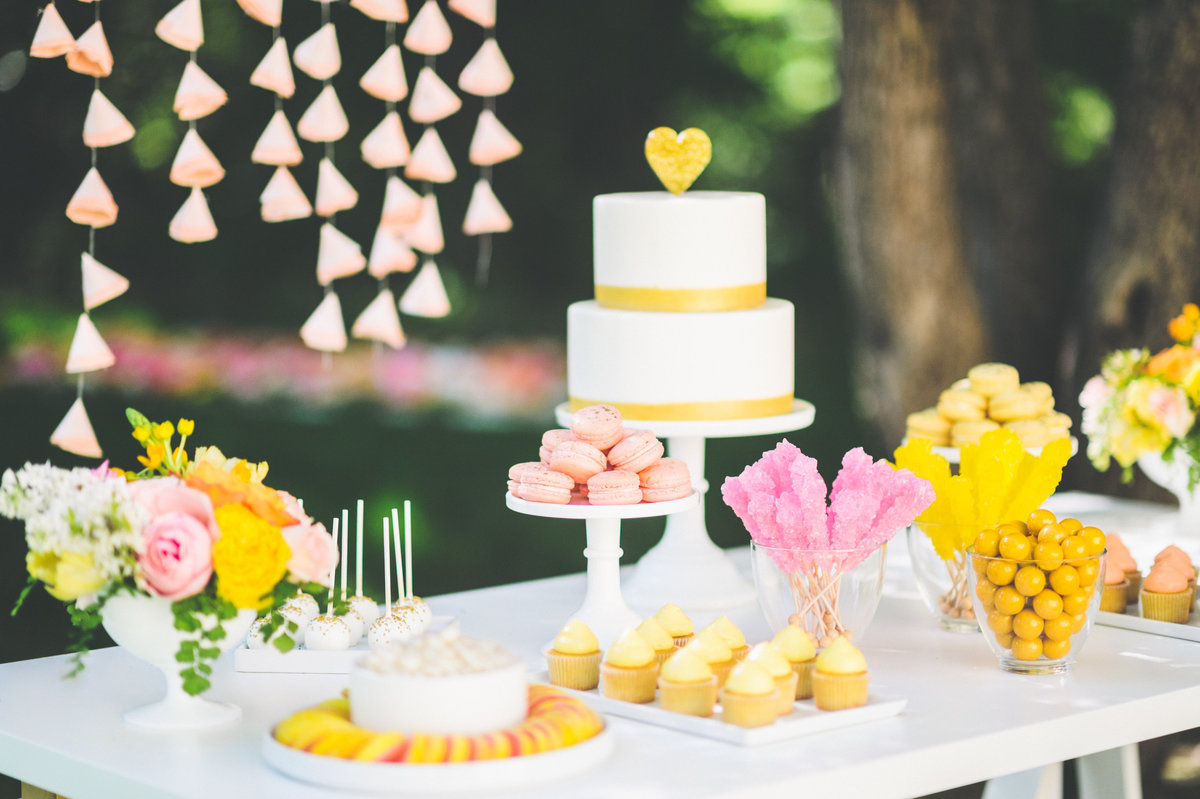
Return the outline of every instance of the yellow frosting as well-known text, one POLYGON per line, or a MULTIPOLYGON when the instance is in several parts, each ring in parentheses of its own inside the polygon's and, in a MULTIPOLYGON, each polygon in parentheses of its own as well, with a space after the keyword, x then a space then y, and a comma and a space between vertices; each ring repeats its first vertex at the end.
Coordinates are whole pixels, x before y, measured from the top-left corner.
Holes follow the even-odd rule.
POLYGON ((721 663, 733 659, 733 652, 719 631, 707 628, 696 635, 687 646, 691 647, 695 646, 709 663, 721 663))
POLYGON ((841 675, 860 674, 867 671, 866 657, 844 637, 839 637, 818 655, 816 663, 816 670, 824 674, 841 675))
POLYGON ((743 662, 734 667, 723 687, 729 692, 749 696, 763 696, 771 694, 776 688, 774 679, 760 663, 747 661, 743 662))
POLYGON ((697 651, 690 650, 690 647, 686 647, 667 659, 661 669, 661 677, 666 681, 678 683, 696 683, 708 681, 712 676, 712 671, 709 665, 697 651))
POLYGON ((776 634, 770 643, 778 650, 792 663, 805 662, 813 659, 816 655, 816 649, 810 637, 799 627, 789 624, 776 634))
POLYGON ((785 657, 776 649, 767 643, 760 643, 752 647, 745 660, 758 663, 774 678, 784 677, 792 673, 791 665, 785 657))
POLYGON ((593 653, 599 651, 599 642, 587 625, 578 620, 572 620, 565 625, 555 638, 553 644, 553 649, 564 654, 573 654, 580 655, 593 653))
POLYGON ((653 616, 644 620, 636 629, 642 637, 655 651, 659 652, 674 649, 674 639, 653 616))
POLYGON ((725 616, 720 616, 711 623, 704 629, 713 629, 719 632, 731 649, 735 650, 745 646, 746 642, 743 633, 725 616))
POLYGON ((609 650, 606 659, 610 665, 625 668, 639 668, 655 662, 654 650, 636 630, 629 630, 622 634, 609 650))
POLYGON ((684 636, 693 633, 693 625, 690 619, 679 607, 672 603, 667 603, 653 616, 668 634, 674 636, 684 636))

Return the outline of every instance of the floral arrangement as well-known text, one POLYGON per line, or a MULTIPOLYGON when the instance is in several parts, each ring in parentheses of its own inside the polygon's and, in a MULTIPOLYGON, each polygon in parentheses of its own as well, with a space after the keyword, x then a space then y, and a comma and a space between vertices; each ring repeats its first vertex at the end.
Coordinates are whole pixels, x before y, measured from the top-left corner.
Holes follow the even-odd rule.
POLYGON ((831 492, 818 471, 816 461, 785 440, 736 477, 727 477, 721 489, 724 500, 741 520, 756 544, 766 548, 778 567, 789 576, 797 613, 791 619, 823 642, 846 632, 838 610, 838 591, 841 578, 906 526, 936 498, 931 484, 905 469, 897 469, 885 461, 875 461, 859 447, 846 453, 831 492))
MULTIPOLYGON (((269 615, 299 591, 319 591, 328 581, 339 554, 325 527, 305 514, 297 498, 263 484, 269 465, 225 457, 217 447, 197 447, 190 459, 184 445, 195 428, 192 420, 155 423, 133 409, 126 411, 135 437, 146 449, 137 472, 108 467, 64 469, 47 464, 27 464, 18 471, 6 470, 0 481, 0 514, 25 522, 29 579, 14 608, 14 615, 31 589, 40 582, 54 598, 74 603, 70 616, 81 634, 72 648, 81 656, 101 619, 106 601, 119 593, 170 600, 176 629, 188 634, 177 653, 184 689, 194 695, 204 691, 225 630, 211 620, 229 620, 246 608, 269 615)), ((282 652, 294 645, 286 629, 275 639, 282 652)), ((273 614, 271 634, 285 622, 273 614)), ((83 666, 78 658, 74 674, 83 666)))
POLYGON ((1160 454, 1168 463, 1181 451, 1191 459, 1188 478, 1189 489, 1194 489, 1200 481, 1200 432, 1195 425, 1200 401, 1200 307, 1190 303, 1183 307, 1183 313, 1169 322, 1168 331, 1176 343, 1152 356, 1147 349, 1127 349, 1114 351, 1104 358, 1100 373, 1086 383, 1079 399, 1083 412, 1081 428, 1088 438, 1087 456, 1098 470, 1106 471, 1114 458, 1124 470, 1125 480, 1131 479, 1133 465, 1144 454, 1160 454))

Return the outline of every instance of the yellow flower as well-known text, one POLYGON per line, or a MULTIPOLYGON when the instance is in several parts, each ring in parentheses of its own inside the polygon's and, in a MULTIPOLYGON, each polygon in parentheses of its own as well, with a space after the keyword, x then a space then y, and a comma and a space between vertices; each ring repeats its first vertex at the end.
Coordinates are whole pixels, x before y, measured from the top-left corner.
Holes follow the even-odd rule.
POLYGON ((183 436, 189 436, 193 434, 195 425, 194 420, 180 418, 177 426, 179 433, 183 436))
POLYGON ((150 438, 150 427, 140 426, 134 428, 131 434, 138 442, 144 443, 150 438))
POLYGON ((162 463, 166 453, 164 445, 156 442, 147 445, 147 456, 137 456, 137 460, 150 470, 158 469, 162 463))
POLYGON ((155 437, 163 441, 166 441, 170 439, 174 433, 174 427, 171 422, 167 421, 154 426, 153 433, 155 437))
POLYGON ((252 463, 236 458, 228 458, 215 446, 208 447, 196 447, 194 458, 196 465, 206 462, 234 474, 241 479, 255 483, 261 483, 265 478, 268 472, 268 462, 252 463))
POLYGON ((47 591, 57 599, 64 601, 72 601, 83 595, 96 592, 106 584, 107 579, 97 571, 92 555, 73 552, 65 552, 60 555, 52 552, 35 553, 29 552, 26 559, 29 574, 45 583, 47 591))
POLYGON ((286 565, 291 552, 278 527, 269 524, 241 504, 229 504, 216 509, 215 516, 222 535, 213 546, 213 565, 217 578, 217 594, 240 608, 263 609, 269 602, 269 594, 286 573, 286 565))

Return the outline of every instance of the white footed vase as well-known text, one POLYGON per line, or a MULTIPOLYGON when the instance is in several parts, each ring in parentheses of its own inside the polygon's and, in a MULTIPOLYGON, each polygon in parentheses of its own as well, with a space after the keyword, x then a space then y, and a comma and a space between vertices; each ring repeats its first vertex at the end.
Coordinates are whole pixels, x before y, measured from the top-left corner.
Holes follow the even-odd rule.
POLYGON ((1159 453, 1146 454, 1138 458, 1137 464, 1143 472, 1151 481, 1175 494, 1180 504, 1180 509, 1175 521, 1175 531, 1177 535, 1192 537, 1200 537, 1200 485, 1189 489, 1189 470, 1193 463, 1192 458, 1185 453, 1177 451, 1169 462, 1159 453))
MULTIPOLYGON (((160 701, 124 712, 123 719, 130 726, 161 731, 187 730, 232 724, 241 719, 241 708, 230 704, 217 702, 190 695, 184 691, 180 674, 181 664, 174 659, 181 642, 196 635, 176 630, 170 601, 156 597, 119 595, 108 599, 102 611, 103 627, 117 644, 136 657, 158 668, 166 679, 166 694, 160 701)), ((253 610, 241 610, 236 617, 221 623, 227 634, 216 645, 224 652, 236 646, 248 631, 256 616, 253 610)), ((205 627, 210 628, 215 619, 205 618, 205 627)))

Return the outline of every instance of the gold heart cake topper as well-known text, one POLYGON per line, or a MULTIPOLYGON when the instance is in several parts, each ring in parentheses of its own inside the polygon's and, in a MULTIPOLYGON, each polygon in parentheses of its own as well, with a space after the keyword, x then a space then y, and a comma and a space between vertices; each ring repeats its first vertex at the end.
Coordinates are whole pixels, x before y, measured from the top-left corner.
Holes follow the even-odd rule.
POLYGON ((668 127, 659 127, 649 133, 645 143, 645 155, 649 164, 666 189, 677 196, 688 189, 709 163, 711 156, 711 141, 703 129, 689 128, 679 133, 668 127))

